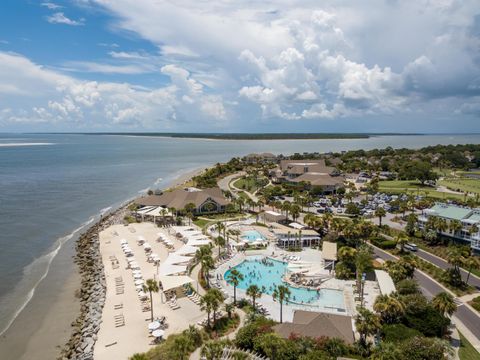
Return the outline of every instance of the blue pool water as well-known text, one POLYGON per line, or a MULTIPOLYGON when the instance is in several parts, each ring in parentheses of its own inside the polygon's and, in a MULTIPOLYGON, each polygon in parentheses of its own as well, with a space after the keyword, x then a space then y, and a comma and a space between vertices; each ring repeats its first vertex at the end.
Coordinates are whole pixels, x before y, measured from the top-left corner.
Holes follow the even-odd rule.
POLYGON ((248 240, 250 242, 256 241, 260 239, 263 240, 265 240, 265 238, 262 234, 255 230, 251 230, 247 231, 244 231, 246 232, 242 235, 242 239, 248 240))
MULTIPOLYGON (((269 266, 261 262, 261 257, 251 257, 235 267, 233 267, 243 274, 244 278, 239 284, 237 288, 245 290, 251 285, 255 284, 259 287, 264 289, 264 294, 271 295, 274 289, 277 285, 285 285, 289 287, 291 293, 290 298, 290 302, 328 308, 332 308, 345 309, 342 290, 326 289, 314 290, 312 289, 292 287, 283 281, 282 277, 287 268, 287 263, 280 261, 268 259, 269 266)), ((230 268, 223 276, 227 280, 231 270, 230 268)))

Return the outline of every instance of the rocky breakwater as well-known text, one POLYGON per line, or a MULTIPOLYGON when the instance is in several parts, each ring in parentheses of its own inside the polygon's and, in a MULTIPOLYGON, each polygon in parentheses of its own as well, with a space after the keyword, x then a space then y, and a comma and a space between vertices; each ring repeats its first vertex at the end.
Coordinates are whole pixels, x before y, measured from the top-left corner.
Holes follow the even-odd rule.
POLYGON ((106 290, 106 283, 102 258, 100 252, 99 233, 106 228, 114 224, 122 223, 127 210, 126 206, 105 217, 91 227, 83 234, 79 236, 76 245, 76 251, 75 262, 78 266, 81 278, 81 287, 77 293, 81 303, 80 313, 76 320, 72 323, 72 333, 69 340, 62 350, 59 359, 65 359, 86 360, 93 359, 94 346, 97 339, 97 334, 100 328, 103 307, 105 302, 106 290))

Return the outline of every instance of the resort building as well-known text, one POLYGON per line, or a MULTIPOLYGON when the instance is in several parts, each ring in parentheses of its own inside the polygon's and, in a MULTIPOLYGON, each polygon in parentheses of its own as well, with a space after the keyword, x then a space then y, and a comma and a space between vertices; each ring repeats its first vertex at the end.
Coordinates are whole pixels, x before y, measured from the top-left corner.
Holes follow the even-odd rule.
POLYGON ((308 189, 316 189, 323 193, 334 193, 339 189, 343 187, 345 179, 335 167, 327 166, 324 159, 319 160, 281 160, 279 166, 269 173, 274 183, 286 183, 295 186, 299 186, 308 189))
POLYGON ((272 232, 277 240, 278 246, 283 248, 287 248, 291 246, 309 246, 313 245, 318 244, 321 238, 319 233, 313 230, 309 229, 296 229, 285 226, 278 224, 274 224, 273 227, 272 232))
POLYGON ((166 192, 160 195, 154 195, 146 196, 136 200, 137 204, 143 207, 150 206, 158 206, 179 211, 185 209, 188 204, 192 204, 196 207, 193 212, 197 214, 213 213, 224 212, 230 201, 225 197, 220 188, 209 188, 205 189, 189 188, 187 189, 176 189, 172 191, 166 192))
POLYGON ((448 204, 438 203, 431 208, 425 210, 423 215, 418 219, 419 228, 424 228, 431 217, 437 217, 446 220, 447 224, 447 227, 445 231, 441 231, 441 234, 447 236, 466 242, 470 243, 471 248, 475 251, 480 251, 480 208, 475 209, 448 204), (455 221, 462 225, 460 229, 456 230, 450 225, 455 221))
POLYGON ((262 222, 269 222, 274 223, 274 222, 278 223, 286 221, 286 216, 280 213, 273 211, 267 210, 260 214, 259 217, 262 222))
POLYGON ((254 153, 252 153, 245 156, 244 159, 248 164, 267 163, 273 163, 277 162, 277 156, 271 153, 258 153, 260 154, 254 153))
POLYGON ((273 326, 273 329, 278 335, 284 338, 288 338, 293 334, 306 337, 317 338, 321 337, 338 338, 343 340, 348 344, 354 344, 354 333, 353 329, 352 318, 349 316, 318 312, 314 312, 299 310, 294 311, 293 320, 291 323, 287 322, 273 326))

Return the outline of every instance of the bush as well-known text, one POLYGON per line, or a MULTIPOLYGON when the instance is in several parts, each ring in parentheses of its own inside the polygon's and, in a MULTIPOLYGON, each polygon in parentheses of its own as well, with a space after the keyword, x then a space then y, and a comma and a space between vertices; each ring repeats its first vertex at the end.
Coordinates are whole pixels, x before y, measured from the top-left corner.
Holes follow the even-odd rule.
POLYGON ((411 279, 406 279, 399 281, 396 285, 396 287, 398 294, 403 295, 407 295, 416 294, 420 293, 420 289, 418 284, 415 280, 411 279))
POLYGON ((472 307, 476 310, 480 312, 480 296, 478 296, 474 298, 470 303, 472 307))
POLYGON ((431 337, 441 337, 445 334, 447 329, 450 324, 450 320, 441 314, 430 305, 429 305, 424 308, 417 311, 412 312, 405 315, 405 322, 408 327, 415 329, 419 331, 426 336, 431 337))
POLYGON ((421 336, 421 334, 418 330, 412 329, 402 324, 394 324, 390 325, 386 324, 381 327, 381 334, 385 342, 401 342, 408 339, 412 338, 416 336, 421 336))
POLYGON ((237 346, 244 349, 254 350, 254 342, 257 337, 265 333, 272 332, 272 327, 275 322, 264 317, 256 317, 255 320, 243 326, 237 333, 235 338, 235 342, 237 346))
POLYGON ((376 246, 382 249, 394 249, 396 246, 397 245, 395 241, 393 240, 386 240, 385 238, 381 237, 376 237, 371 240, 371 243, 376 246))

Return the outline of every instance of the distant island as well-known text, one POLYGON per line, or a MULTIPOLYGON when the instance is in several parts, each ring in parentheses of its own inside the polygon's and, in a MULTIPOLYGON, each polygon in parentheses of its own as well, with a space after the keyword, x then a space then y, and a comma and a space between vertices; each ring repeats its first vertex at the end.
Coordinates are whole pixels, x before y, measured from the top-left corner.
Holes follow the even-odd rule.
POLYGON ((152 132, 100 132, 96 133, 79 133, 86 135, 108 135, 131 136, 160 137, 185 138, 209 139, 224 140, 280 140, 323 139, 366 139, 375 136, 387 136, 424 135, 417 133, 174 133, 152 132))

